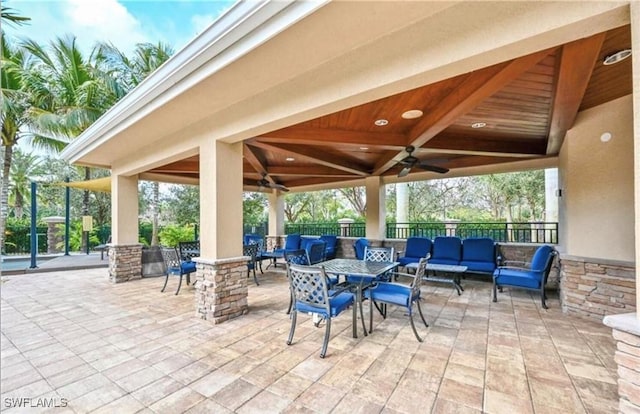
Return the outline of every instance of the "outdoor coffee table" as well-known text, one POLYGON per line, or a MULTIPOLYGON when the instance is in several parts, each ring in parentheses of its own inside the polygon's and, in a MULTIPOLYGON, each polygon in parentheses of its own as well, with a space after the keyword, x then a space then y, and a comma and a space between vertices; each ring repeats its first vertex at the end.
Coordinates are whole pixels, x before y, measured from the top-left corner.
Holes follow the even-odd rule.
POLYGON ((284 258, 284 254, 285 253, 281 252, 266 251, 261 253, 261 257, 262 259, 266 258, 269 259, 269 264, 267 267, 267 269, 273 264, 276 269, 277 267, 277 259, 282 258, 284 258))
MULTIPOLYGON (((460 275, 467 271, 467 266, 437 264, 427 263, 426 268, 425 276, 423 277, 423 281, 428 282, 436 282, 449 283, 453 285, 459 295, 461 295, 461 291, 465 289, 461 286, 460 279, 460 275), (452 274, 452 279, 440 277, 427 276, 429 271, 436 273, 447 273, 452 274)), ((414 273, 417 269, 418 263, 408 263, 405 267, 414 271, 414 273)))

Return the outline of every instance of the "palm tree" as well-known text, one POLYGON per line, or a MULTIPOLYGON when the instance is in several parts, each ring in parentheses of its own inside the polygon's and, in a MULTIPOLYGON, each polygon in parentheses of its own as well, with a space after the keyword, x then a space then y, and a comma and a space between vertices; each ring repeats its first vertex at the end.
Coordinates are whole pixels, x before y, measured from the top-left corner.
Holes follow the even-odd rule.
POLYGON ((13 9, 6 6, 1 6, 0 14, 1 20, 5 22, 10 24, 21 25, 25 24, 32 19, 28 18, 30 17, 21 16, 14 12, 13 9))
MULTIPOLYGON (((170 46, 160 42, 156 44, 146 43, 139 44, 135 47, 133 58, 129 58, 111 44, 103 43, 98 46, 96 52, 96 60, 104 66, 103 71, 110 74, 112 78, 116 80, 122 90, 130 91, 138 85, 149 75, 153 72, 169 59, 174 52, 170 46)), ((158 225, 159 209, 160 205, 159 200, 159 182, 152 182, 152 189, 153 193, 150 204, 150 208, 152 211, 152 232, 151 245, 158 245, 158 225)))
POLYGON ((19 219, 24 216, 24 209, 30 196, 31 191, 30 187, 30 183, 38 172, 39 167, 41 162, 40 158, 30 153, 25 154, 17 149, 13 154, 14 158, 11 167, 9 189, 9 204, 13 204, 14 216, 19 219))

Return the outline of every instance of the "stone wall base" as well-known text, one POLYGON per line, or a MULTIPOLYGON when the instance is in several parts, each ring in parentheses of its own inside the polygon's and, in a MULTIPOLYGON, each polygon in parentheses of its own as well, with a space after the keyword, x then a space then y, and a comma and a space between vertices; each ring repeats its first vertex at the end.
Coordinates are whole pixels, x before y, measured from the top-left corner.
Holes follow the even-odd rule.
POLYGON ((236 258, 229 258, 213 261, 200 258, 193 258, 197 262, 196 279, 195 285, 196 291, 195 303, 196 309, 196 316, 216 324, 238 317, 248 312, 247 262, 249 258, 243 256, 236 258))
POLYGON ((116 245, 110 244, 108 249, 109 265, 109 280, 113 283, 119 283, 142 278, 142 244, 122 245, 116 245))
POLYGON ((580 316, 584 316, 600 320, 605 316, 636 311, 635 305, 636 297, 635 267, 633 263, 576 257, 572 256, 561 256, 561 301, 564 312, 580 316))
POLYGON ((619 413, 626 414, 635 414, 640 413, 640 323, 635 314, 622 314, 604 317, 604 323, 613 328, 613 336, 617 343, 617 348, 615 354, 615 361, 618 366, 618 377, 619 413))

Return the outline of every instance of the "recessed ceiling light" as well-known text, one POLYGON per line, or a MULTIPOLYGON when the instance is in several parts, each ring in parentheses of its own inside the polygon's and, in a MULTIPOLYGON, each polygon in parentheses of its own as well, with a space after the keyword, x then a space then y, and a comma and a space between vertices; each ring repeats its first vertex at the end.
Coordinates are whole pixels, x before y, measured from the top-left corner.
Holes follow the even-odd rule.
POLYGON ((374 122, 374 124, 377 126, 384 126, 388 124, 389 122, 388 120, 384 119, 379 119, 374 122))
POLYGON ((471 126, 472 128, 476 129, 485 127, 487 124, 484 122, 474 122, 476 123, 472 123, 471 126))
POLYGON ((285 160, 288 162, 296 161, 295 160, 295 158, 291 157, 287 157, 285 160))
POLYGON ((364 150, 362 151, 367 150, 370 148, 368 147, 360 147, 360 150, 364 150))
POLYGON ((413 119, 421 117, 423 115, 423 111, 415 109, 413 110, 409 110, 405 112, 400 116, 405 119, 413 119))
POLYGON ((604 65, 612 65, 618 63, 632 55, 632 50, 630 49, 624 49, 606 57, 605 58, 603 62, 604 65))
POLYGON ((600 140, 603 142, 609 142, 612 138, 612 134, 609 132, 605 132, 600 136, 600 140))

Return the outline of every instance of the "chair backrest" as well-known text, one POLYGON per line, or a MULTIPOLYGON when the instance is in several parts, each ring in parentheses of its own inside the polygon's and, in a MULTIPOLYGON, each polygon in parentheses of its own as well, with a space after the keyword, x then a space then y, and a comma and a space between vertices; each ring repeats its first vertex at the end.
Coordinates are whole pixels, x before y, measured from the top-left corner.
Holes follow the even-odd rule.
POLYGON ((378 262, 394 262, 394 247, 372 247, 366 246, 363 260, 367 261, 378 262))
POLYGON ((365 247, 369 246, 369 241, 365 238, 360 238, 358 239, 357 239, 353 246, 354 247, 355 255, 356 259, 360 260, 364 260, 364 255, 365 247))
POLYGON ((260 235, 256 234, 246 234, 244 237, 244 244, 255 244, 259 246, 258 249, 259 252, 264 251, 264 237, 260 235))
POLYGON ((496 246, 494 240, 490 238, 466 238, 463 242, 462 261, 496 261, 496 246))
POLYGON ((168 272, 180 268, 181 262, 179 255, 176 248, 161 247, 161 253, 165 267, 165 271, 168 272))
POLYGON ((424 276, 426 272, 426 267, 429 257, 429 253, 424 257, 420 258, 416 272, 413 280, 410 286, 411 291, 413 296, 420 295, 420 291, 424 276))
POLYGON ((309 257, 307 251, 303 249, 298 249, 294 250, 284 251, 284 256, 286 263, 290 264, 305 265, 309 265, 309 257))
POLYGON ((433 243, 432 258, 435 259, 442 259, 456 261, 460 261, 461 257, 462 249, 462 242, 459 237, 441 236, 435 238, 433 243))
POLYGON ((300 302, 309 306, 324 310, 326 314, 331 315, 328 291, 328 281, 323 267, 315 267, 292 264, 287 263, 287 268, 291 290, 295 299, 294 303, 300 302))
POLYGON ((426 255, 431 253, 432 243, 431 239, 424 237, 408 237, 406 244, 404 257, 423 257, 426 255))
POLYGON ((313 240, 308 243, 306 250, 308 254, 309 264, 312 265, 321 262, 325 260, 325 256, 326 244, 323 240, 313 240))
POLYGON ((250 258, 249 262, 246 264, 250 267, 255 264, 259 246, 256 244, 245 244, 247 245, 243 245, 243 255, 245 256, 249 256, 250 258))
POLYGON ((186 261, 190 261, 194 257, 200 257, 200 241, 188 241, 186 242, 179 242, 178 247, 181 260, 186 261))
POLYGON ((319 240, 323 240, 326 244, 326 248, 327 250, 334 249, 336 249, 335 248, 337 244, 337 236, 333 235, 321 235, 319 240))
POLYGON ((287 235, 285 243, 284 249, 289 250, 293 250, 298 249, 300 248, 300 244, 301 238, 300 234, 289 234, 291 235, 287 235))
POLYGON ((531 262, 530 267, 531 271, 538 272, 542 273, 550 271, 551 263, 553 260, 555 250, 551 246, 547 245, 539 246, 534 254, 531 262))

